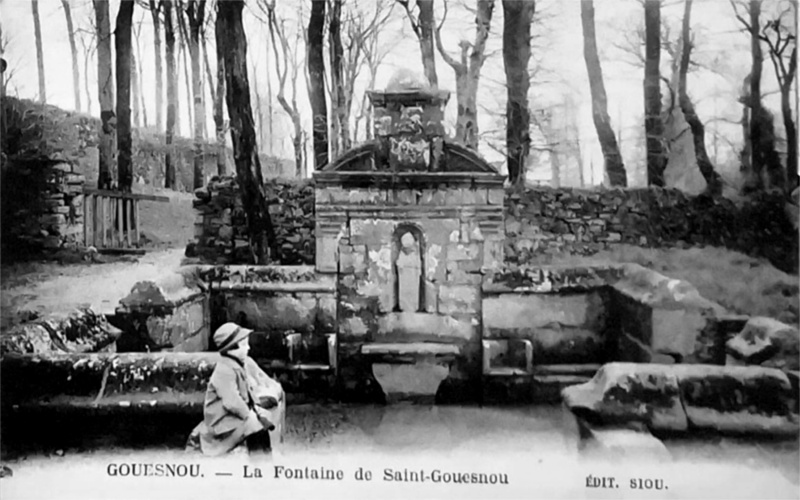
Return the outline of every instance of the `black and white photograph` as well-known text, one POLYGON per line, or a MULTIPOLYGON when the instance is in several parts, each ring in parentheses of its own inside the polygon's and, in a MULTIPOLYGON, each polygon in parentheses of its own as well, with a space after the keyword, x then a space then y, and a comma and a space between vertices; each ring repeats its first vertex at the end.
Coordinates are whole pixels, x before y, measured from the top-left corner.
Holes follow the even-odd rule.
POLYGON ((359 499, 800 499, 800 287, 797 46, 798 0, 0 0, 0 495, 4 499, 359 499))

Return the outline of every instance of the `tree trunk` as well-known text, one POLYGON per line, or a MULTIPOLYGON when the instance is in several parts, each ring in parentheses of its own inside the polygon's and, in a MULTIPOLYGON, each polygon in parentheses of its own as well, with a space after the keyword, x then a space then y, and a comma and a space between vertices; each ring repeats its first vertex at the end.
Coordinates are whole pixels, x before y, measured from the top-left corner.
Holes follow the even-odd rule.
MULTIPOLYGON (((182 9, 178 8, 175 12, 178 23, 180 39, 179 48, 179 55, 182 62, 187 103, 188 125, 190 131, 193 126, 194 122, 194 108, 192 104, 192 81, 190 75, 190 61, 187 61, 186 50, 189 43, 189 37, 182 9)), ((181 123, 179 111, 176 117, 179 124, 178 127, 181 131, 180 125, 181 123)))
MULTIPOLYGON (((203 36, 201 39, 202 50, 206 81, 208 82, 208 86, 211 98, 211 102, 212 110, 214 105, 216 101, 216 97, 215 82, 211 69, 210 65, 208 52, 207 47, 207 36, 203 36)), ((204 96, 205 99, 205 93, 204 96)))
POLYGON ((130 56, 130 74, 131 78, 130 82, 131 88, 131 98, 133 107, 132 110, 132 122, 137 128, 141 126, 141 108, 140 93, 138 77, 138 67, 135 52, 131 49, 130 56))
POLYGON ((761 94, 760 87, 763 64, 763 55, 760 44, 759 35, 761 0, 751 0, 749 4, 752 66, 750 76, 750 86, 749 101, 751 110, 750 115, 750 131, 749 129, 751 151, 750 166, 750 177, 745 180, 745 191, 764 189, 763 168, 759 145, 761 141, 760 135, 759 118, 761 114, 761 94))
POLYGON ((679 104, 685 118, 691 129, 697 164, 707 184, 706 191, 714 197, 722 194, 722 184, 720 176, 715 170, 707 154, 704 138, 704 127, 695 110, 687 91, 687 75, 692 46, 690 35, 690 24, 692 0, 685 0, 685 6, 682 27, 682 49, 679 70, 679 104))
POLYGON ((166 139, 165 172, 165 189, 176 189, 176 173, 173 161, 173 143, 176 124, 177 106, 178 97, 177 92, 177 78, 175 44, 175 33, 172 10, 173 6, 171 0, 163 2, 164 14, 164 25, 166 48, 166 82, 167 90, 166 139))
POLYGON ((80 81, 78 55, 75 39, 75 35, 70 5, 69 0, 61 0, 65 15, 67 25, 68 35, 72 58, 72 66, 73 88, 75 104, 75 109, 78 113, 82 111, 80 92, 80 81))
POLYGON ((314 168, 319 170, 328 163, 328 128, 327 108, 324 83, 325 79, 324 57, 323 53, 325 16, 325 1, 312 1, 311 12, 308 28, 308 52, 307 61, 310 84, 308 88, 313 120, 313 134, 314 168))
POLYGON ((91 48, 84 43, 84 38, 81 36, 81 42, 83 51, 84 67, 84 96, 86 101, 87 107, 86 113, 91 116, 93 111, 92 106, 91 92, 90 75, 90 71, 89 66, 90 64, 91 48))
POLYGON ((584 56, 588 72, 592 101, 593 119, 604 158, 605 168, 611 186, 627 187, 627 180, 626 173, 615 135, 610 123, 607 107, 607 97, 604 85, 602 71, 598 55, 595 31, 593 0, 582 0, 581 5, 581 18, 584 42, 584 56))
POLYGON ((224 55, 224 62, 226 85, 226 96, 238 183, 241 190, 243 205, 247 218, 251 246, 255 264, 266 264, 269 260, 270 249, 277 256, 276 242, 266 200, 262 189, 263 181, 257 146, 250 100, 250 91, 247 72, 247 43, 242 22, 243 0, 231 0, 217 3, 218 9, 216 27, 216 40, 224 55))
POLYGON ((460 60, 456 60, 447 53, 443 46, 438 28, 436 32, 436 44, 441 55, 454 71, 456 75, 457 110, 456 139, 471 149, 477 150, 478 146, 477 93, 481 69, 485 58, 485 47, 489 32, 494 5, 494 0, 477 0, 475 41, 471 44, 465 40, 460 41, 460 60))
POLYGON ((163 83, 163 68, 161 38, 160 17, 160 11, 163 0, 159 0, 158 7, 155 0, 149 0, 149 4, 153 23, 154 37, 155 74, 156 118, 156 125, 158 133, 163 130, 163 98, 164 94, 163 83))
POLYGON ((503 56, 506 78, 507 94, 506 117, 507 115, 506 136, 507 160, 509 181, 513 184, 524 180, 525 167, 530 148, 530 116, 528 102, 529 81, 528 66, 531 53, 530 49, 531 25, 535 9, 535 1, 513 0, 503 0, 504 21, 503 34, 503 56))
POLYGON ((664 136, 664 125, 661 114, 660 70, 661 40, 661 23, 660 18, 661 0, 645 0, 644 8, 645 12, 645 61, 644 92, 645 126, 647 157, 647 184, 654 186, 664 186, 664 173, 667 159, 663 144, 664 136))
POLYGON ((147 128, 148 124, 147 107, 145 95, 143 91, 144 87, 143 67, 139 42, 139 35, 141 28, 141 23, 140 21, 139 30, 135 32, 136 36, 135 51, 137 64, 136 64, 135 69, 136 73, 134 77, 137 82, 137 88, 136 92, 139 97, 141 116, 141 125, 147 128))
POLYGON ((752 67, 750 85, 750 101, 751 105, 750 128, 750 135, 752 151, 752 178, 747 180, 745 188, 749 190, 759 190, 773 187, 783 189, 785 185, 783 170, 775 145, 774 117, 763 105, 761 101, 761 78, 763 67, 763 55, 759 36, 761 5, 761 0, 751 0, 749 6, 751 37, 752 67))
POLYGON ((331 126, 331 133, 329 137, 330 151, 331 158, 335 160, 343 151, 344 136, 347 125, 344 121, 344 103, 345 99, 344 92, 343 61, 343 49, 341 37, 341 13, 343 0, 332 0, 329 25, 329 59, 331 67, 331 90, 330 94, 331 102, 330 106, 332 115, 331 126))
POLYGON ((117 17, 115 31, 115 48, 117 60, 116 69, 117 95, 117 104, 116 108, 117 120, 118 163, 118 190, 125 192, 132 192, 132 149, 131 126, 131 81, 132 25, 134 5, 134 0, 122 0, 120 6, 117 17))
POLYGON ((434 0, 418 0, 419 16, 418 20, 419 26, 419 36, 418 36, 425 76, 433 88, 438 88, 438 79, 435 61, 434 42, 434 0))
POLYGON ((224 47, 217 43, 216 44, 217 74, 217 85, 214 106, 214 117, 216 136, 217 150, 216 154, 217 158, 217 171, 220 176, 227 175, 226 158, 226 145, 223 109, 223 101, 225 98, 225 88, 224 47))
POLYGON ((106 0, 94 0, 97 45, 97 61, 98 95, 101 114, 102 128, 99 139, 99 156, 98 189, 111 189, 111 167, 114 162, 114 146, 117 123, 115 109, 114 81, 112 67, 111 35, 109 5, 106 0))
POLYGON ((200 40, 204 23, 205 7, 205 0, 190 0, 187 12, 189 19, 189 46, 192 74, 192 95, 194 107, 194 156, 193 160, 194 168, 193 185, 194 189, 202 187, 205 182, 204 176, 203 153, 205 121, 205 111, 203 97, 203 77, 200 58, 200 40))
POLYGON ((46 103, 46 96, 45 73, 41 30, 38 6, 38 0, 31 0, 31 5, 34 24, 35 44, 37 60, 39 90, 38 99, 40 103, 46 103))
POLYGON ((791 54, 790 70, 786 80, 782 86, 781 91, 781 106, 783 119, 787 140, 787 191, 791 191, 798 186, 798 148, 797 129, 794 121, 792 117, 791 94, 791 88, 794 78, 796 63, 796 47, 791 54))

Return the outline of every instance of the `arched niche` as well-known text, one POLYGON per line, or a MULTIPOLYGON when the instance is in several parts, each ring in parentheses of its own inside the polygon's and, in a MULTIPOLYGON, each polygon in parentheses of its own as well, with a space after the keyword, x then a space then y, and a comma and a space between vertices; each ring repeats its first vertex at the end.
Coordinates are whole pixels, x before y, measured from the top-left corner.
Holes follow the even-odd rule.
POLYGON ((394 296, 394 310, 398 312, 420 312, 425 310, 425 283, 424 279, 425 269, 424 263, 425 247, 424 235, 418 226, 410 224, 401 224, 396 229, 393 236, 393 249, 392 253, 394 296))

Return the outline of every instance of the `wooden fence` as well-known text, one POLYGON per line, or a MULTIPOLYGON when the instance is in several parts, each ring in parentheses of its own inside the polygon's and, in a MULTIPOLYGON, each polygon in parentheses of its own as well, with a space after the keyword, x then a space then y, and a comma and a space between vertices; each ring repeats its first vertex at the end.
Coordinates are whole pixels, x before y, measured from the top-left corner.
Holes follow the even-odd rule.
POLYGON ((147 201, 168 202, 170 198, 162 196, 128 193, 84 187, 84 239, 86 247, 93 246, 98 249, 120 250, 127 249, 134 249, 140 247, 140 234, 141 226, 139 214, 139 202, 143 200, 147 201))

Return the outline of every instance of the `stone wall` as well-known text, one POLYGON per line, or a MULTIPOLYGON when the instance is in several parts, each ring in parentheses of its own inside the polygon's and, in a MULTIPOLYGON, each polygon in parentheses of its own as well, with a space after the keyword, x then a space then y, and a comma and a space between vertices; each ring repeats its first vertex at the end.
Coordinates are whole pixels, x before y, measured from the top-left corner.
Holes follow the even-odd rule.
MULTIPOLYGON (((101 122, 99 118, 11 97, 4 97, 2 111, 5 115, 7 132, 2 141, 3 152, 10 159, 18 157, 45 157, 56 160, 71 162, 76 172, 85 176, 87 185, 96 186, 98 171, 98 132, 101 128, 101 122)), ((149 187, 163 187, 165 174, 164 159, 167 149, 165 135, 150 128, 134 129, 132 131, 132 153, 134 185, 145 190, 149 187)), ((194 144, 191 138, 175 136, 173 146, 173 160, 176 166, 176 191, 191 191, 193 184, 193 170, 194 144)), ((262 173, 266 179, 294 174, 294 165, 292 161, 260 155, 262 173)), ((206 180, 217 173, 215 144, 207 143, 203 147, 203 167, 206 180)), ((234 169, 232 150, 226 149, 226 162, 230 172, 234 169)), ((116 182, 116 173, 112 165, 112 179, 116 182)))
POLYGON ((76 172, 74 166, 67 162, 50 160, 46 158, 31 158, 24 160, 17 160, 13 169, 8 165, 3 165, 0 183, 3 222, 2 227, 2 250, 4 257, 11 258, 37 252, 42 249, 54 250, 64 247, 75 247, 83 244, 84 218, 83 194, 84 176, 76 172))
MULTIPOLYGON (((187 255, 198 255, 204 262, 220 264, 243 264, 252 263, 247 227, 246 215, 241 202, 238 185, 233 177, 213 177, 207 186, 196 191, 194 204, 197 214, 195 225, 195 240, 191 249, 187 249, 187 255)), ((272 260, 285 265, 313 264, 315 252, 314 229, 314 193, 311 181, 281 180, 276 179, 266 182, 265 189, 271 218, 277 240, 278 256, 272 260)))
MULTIPOLYGON (((776 267, 789 272, 796 272, 798 267, 798 235, 785 212, 785 199, 779 194, 762 194, 740 205, 726 199, 714 200, 702 196, 690 197, 679 191, 658 189, 600 190, 557 189, 538 187, 524 190, 508 190, 505 199, 505 261, 512 264, 541 263, 549 255, 560 253, 589 255, 616 243, 626 243, 648 247, 680 245, 710 245, 730 248, 757 257, 768 258, 776 267)), ((268 190, 271 194, 273 218, 281 251, 281 264, 314 264, 314 240, 308 236, 314 232, 313 200, 314 192, 312 181, 295 183, 282 181, 270 181, 268 190)), ((246 263, 250 252, 225 257, 228 263, 246 263)), ((214 262, 218 256, 210 246, 202 253, 207 262, 214 262)), ((340 189, 317 196, 350 196, 340 189)), ((216 202, 208 200, 198 208, 203 211, 216 202)), ((210 238, 215 238, 213 225, 205 230, 210 238)), ((234 192, 217 189, 225 199, 234 192)), ((353 199, 354 204, 365 200, 353 199)))
POLYGON ((777 267, 788 272, 796 272, 798 268, 798 235, 785 211, 785 200, 782 195, 765 193, 738 205, 727 199, 714 199, 704 196, 691 197, 678 190, 653 188, 640 189, 584 190, 572 189, 530 188, 510 191, 506 198, 506 257, 508 262, 517 263, 535 262, 548 254, 571 254, 590 255, 614 243, 625 243, 649 247, 671 246, 676 244, 720 246, 740 251, 756 257, 766 257, 777 267))

